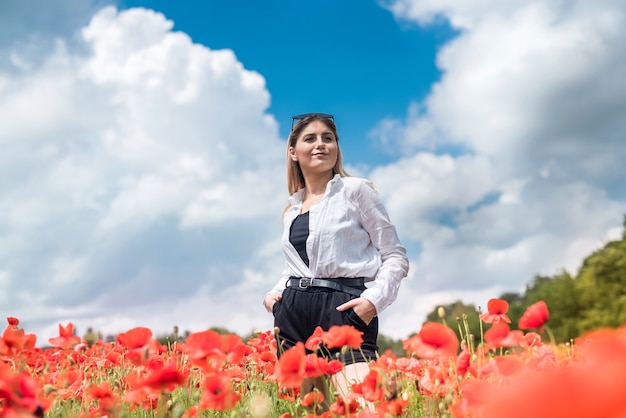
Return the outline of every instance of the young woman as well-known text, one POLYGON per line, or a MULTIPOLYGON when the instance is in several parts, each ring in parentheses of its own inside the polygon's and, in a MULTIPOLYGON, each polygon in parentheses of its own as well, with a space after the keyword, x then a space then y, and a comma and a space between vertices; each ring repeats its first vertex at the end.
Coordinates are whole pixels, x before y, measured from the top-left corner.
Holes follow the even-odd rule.
MULTIPOLYGON (((363 344, 359 350, 333 351, 328 354, 343 361, 345 371, 334 376, 334 383, 339 394, 345 397, 354 381, 360 381, 370 371, 367 362, 375 359, 377 354, 378 315, 395 300, 401 281, 408 273, 408 261, 405 251, 372 183, 365 179, 349 177, 343 168, 336 127, 332 115, 315 113, 295 116, 287 147, 287 172, 289 203, 283 215, 282 247, 286 262, 282 277, 264 299, 265 308, 274 314, 280 353, 293 346, 299 341, 306 342, 318 325, 327 330, 334 325, 351 325, 363 333, 363 344)), ((308 381, 303 387, 303 391, 319 386, 319 382, 308 381)))

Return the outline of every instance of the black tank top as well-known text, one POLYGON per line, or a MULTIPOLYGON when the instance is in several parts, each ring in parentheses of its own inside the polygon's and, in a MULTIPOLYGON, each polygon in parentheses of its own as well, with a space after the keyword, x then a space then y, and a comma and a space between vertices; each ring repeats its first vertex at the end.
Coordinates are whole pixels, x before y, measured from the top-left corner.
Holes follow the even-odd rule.
POLYGON ((309 212, 307 211, 306 213, 300 214, 294 219, 290 228, 289 240, 296 250, 305 264, 309 267, 309 260, 306 248, 306 243, 309 233, 309 212))

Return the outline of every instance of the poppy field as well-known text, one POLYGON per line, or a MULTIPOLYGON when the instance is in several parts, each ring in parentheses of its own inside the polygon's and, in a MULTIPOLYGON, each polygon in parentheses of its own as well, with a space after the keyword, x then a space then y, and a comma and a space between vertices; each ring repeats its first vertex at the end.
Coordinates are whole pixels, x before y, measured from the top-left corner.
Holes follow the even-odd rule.
POLYGON ((341 362, 318 355, 331 348, 359 348, 362 334, 350 326, 334 327, 326 331, 318 328, 305 344, 301 343, 277 356, 275 330, 257 333, 245 341, 238 336, 209 330, 190 334, 183 340, 164 345, 154 339, 150 328, 138 327, 117 335, 114 342, 95 341, 89 344, 75 334, 73 324, 59 325, 59 336, 49 339, 47 348, 37 348, 37 338, 20 327, 19 319, 11 317, 0 338, 0 418, 53 417, 276 417, 285 418, 308 417, 482 417, 486 418, 557 417, 626 417, 626 327, 594 330, 566 344, 557 344, 550 338, 548 306, 542 300, 529 306, 513 331, 507 314, 508 302, 493 298, 487 305, 487 312, 479 314, 482 334, 470 335, 466 318, 459 318, 456 325, 462 338, 446 323, 426 322, 415 335, 403 340, 403 353, 383 352, 370 366, 370 371, 363 381, 352 385, 351 395, 346 399, 334 395, 330 385, 328 399, 319 391, 300 393, 300 384, 307 377, 329 377, 343 371, 341 362))

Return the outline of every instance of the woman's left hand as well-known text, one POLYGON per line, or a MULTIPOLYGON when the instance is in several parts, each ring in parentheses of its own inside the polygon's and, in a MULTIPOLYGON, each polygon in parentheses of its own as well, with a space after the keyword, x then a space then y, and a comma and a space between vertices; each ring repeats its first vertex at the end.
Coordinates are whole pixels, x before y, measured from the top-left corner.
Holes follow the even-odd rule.
POLYGON ((377 314, 376 309, 372 302, 366 299, 360 297, 351 300, 335 308, 339 311, 344 311, 352 308, 357 315, 361 318, 367 326, 371 321, 377 314))

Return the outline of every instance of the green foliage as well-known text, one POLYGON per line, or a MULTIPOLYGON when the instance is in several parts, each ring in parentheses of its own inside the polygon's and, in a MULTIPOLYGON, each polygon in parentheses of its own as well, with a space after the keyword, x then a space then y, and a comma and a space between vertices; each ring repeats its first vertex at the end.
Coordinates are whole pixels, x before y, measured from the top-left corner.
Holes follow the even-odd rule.
POLYGON ((626 237, 621 240, 607 243, 603 248, 595 252, 586 259, 580 271, 576 285, 577 290, 581 296, 582 303, 585 308, 581 315, 581 331, 585 331, 600 327, 616 327, 626 323, 626 237))
MULTIPOLYGON (((548 325, 556 342, 568 342, 578 337, 587 331, 603 327, 618 327, 626 324, 626 214, 624 220, 624 231, 621 239, 609 242, 586 258, 577 274, 573 276, 565 270, 551 276, 536 276, 527 286, 523 293, 508 292, 498 296, 509 303, 508 315, 511 320, 510 329, 517 329, 519 320, 528 306, 540 300, 546 301, 550 314, 548 325)), ((442 322, 454 329, 461 341, 462 335, 481 335, 477 313, 473 306, 458 301, 442 307, 445 311, 443 319, 439 315, 437 306, 427 317, 428 322, 442 322), (464 329, 463 315, 468 318, 469 332, 464 329)), ((486 306, 478 309, 482 312, 486 312, 486 306)), ((490 326, 483 323, 485 331, 490 326)))
POLYGON ((379 353, 382 354, 389 350, 394 354, 398 356, 402 356, 407 355, 403 348, 403 340, 399 339, 399 341, 381 334, 378 335, 377 344, 379 349, 379 353))

